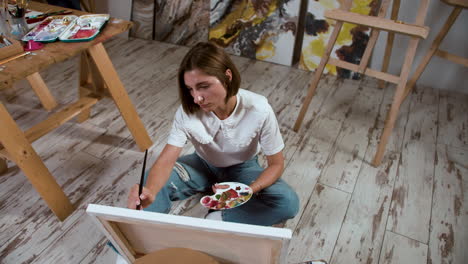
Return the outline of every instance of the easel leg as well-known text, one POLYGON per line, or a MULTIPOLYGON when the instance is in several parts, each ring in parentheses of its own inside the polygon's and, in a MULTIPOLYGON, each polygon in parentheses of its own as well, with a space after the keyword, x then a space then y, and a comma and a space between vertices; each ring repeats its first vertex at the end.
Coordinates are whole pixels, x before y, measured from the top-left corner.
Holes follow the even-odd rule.
MULTIPOLYGON (((87 91, 89 90, 84 87, 91 83, 91 78, 88 65, 88 60, 86 52, 82 52, 81 54, 80 63, 80 73, 78 89, 79 89, 79 97, 81 98, 86 96, 90 93, 87 91)), ((89 119, 91 113, 91 109, 89 109, 84 111, 77 116, 77 122, 81 123, 84 122, 89 119)))
POLYGON ((2 124, 2 129, 0 129, 0 140, 5 148, 8 152, 13 160, 24 173, 34 187, 45 201, 49 207, 61 221, 62 221, 74 211, 74 209, 71 203, 39 157, 25 137, 23 133, 12 118, 3 104, 0 104, 0 124, 2 124))
POLYGON ((97 44, 88 49, 89 54, 91 57, 107 87, 111 95, 135 140, 141 151, 142 150, 146 150, 153 144, 146 130, 133 105, 117 73, 114 68, 110 59, 102 44, 97 44))
MULTIPOLYGON (((373 50, 378 38, 380 31, 376 29, 372 29, 371 34, 360 63, 359 65, 358 72, 362 75, 366 69, 371 56, 373 50)), ((391 0, 383 0, 381 4, 381 6, 378 13, 378 17, 385 17, 390 1, 391 0)))
POLYGON ((7 161, 5 159, 1 158, 0 159, 0 175, 4 173, 8 170, 7 161))
POLYGON ((39 73, 35 73, 26 77, 32 88, 34 92, 35 92, 42 104, 45 109, 50 111, 51 110, 57 106, 55 99, 49 90, 39 73))
POLYGON ((343 24, 342 22, 337 22, 334 27, 334 29, 330 38, 325 52, 321 59, 320 63, 316 70, 311 83, 310 83, 307 95, 303 103, 299 114, 294 125, 293 130, 297 133, 302 123, 309 106, 319 82, 322 75, 324 69, 329 59, 332 50, 341 29, 343 24))
POLYGON ((406 97, 413 88, 415 84, 425 69, 425 68, 433 56, 437 51, 439 46, 454 23, 461 12, 463 8, 459 7, 454 7, 451 13, 443 27, 433 42, 428 52, 424 57, 414 73, 412 77, 408 82, 406 88, 404 97, 406 97))
MULTIPOLYGON (((393 44, 395 35, 393 32, 388 32, 387 41, 385 50, 383 59, 384 58, 382 66, 382 72, 388 72, 389 62, 390 64, 390 58, 392 51, 393 44)), ((400 4, 400 0, 394 0, 393 2, 391 16, 391 20, 396 20, 398 17, 399 10, 400 4)), ((379 88, 383 89, 385 85, 385 81, 381 80, 379 80, 378 84, 379 88)))
POLYGON ((372 164, 376 167, 380 165, 382 161, 385 151, 385 149, 392 131, 396 120, 398 115, 399 109, 404 100, 404 93, 412 63, 415 55, 419 39, 413 37, 410 41, 407 51, 405 55, 405 60, 403 64, 400 76, 400 82, 397 86, 391 108, 388 113, 385 123, 383 132, 381 136, 379 144, 372 164))
MULTIPOLYGON (((334 29, 331 35, 327 45, 326 49, 316 70, 312 81, 309 86, 308 92, 305 99, 303 103, 299 114, 294 125, 293 130, 297 133, 302 123, 309 106, 319 82, 324 69, 328 61, 333 48, 335 43, 343 24, 344 23, 339 21, 334 25, 334 29)), ((349 10, 352 4, 352 0, 346 0, 341 8, 341 9, 345 10, 349 10)))

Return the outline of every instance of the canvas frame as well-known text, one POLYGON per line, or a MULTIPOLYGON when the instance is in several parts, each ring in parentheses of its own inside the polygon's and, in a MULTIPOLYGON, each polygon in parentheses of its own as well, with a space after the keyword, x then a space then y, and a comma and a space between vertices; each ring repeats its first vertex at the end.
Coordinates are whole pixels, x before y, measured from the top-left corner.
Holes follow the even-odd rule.
POLYGON ((292 233, 290 229, 234 223, 190 217, 134 210, 109 206, 90 204, 86 211, 105 235, 127 262, 133 263, 139 258, 161 249, 176 247, 188 248, 206 253, 222 263, 239 263, 276 264, 286 263, 287 252, 292 233), (154 238, 161 235, 164 240, 154 238))

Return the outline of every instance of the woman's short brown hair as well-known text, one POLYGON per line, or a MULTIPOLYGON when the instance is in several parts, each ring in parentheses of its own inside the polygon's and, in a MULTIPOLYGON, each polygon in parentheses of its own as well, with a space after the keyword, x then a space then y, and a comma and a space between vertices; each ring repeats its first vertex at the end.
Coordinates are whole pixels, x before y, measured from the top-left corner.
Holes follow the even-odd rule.
POLYGON ((227 53, 222 48, 211 42, 200 42, 192 47, 182 60, 178 73, 179 91, 179 95, 184 111, 188 114, 194 113, 199 110, 199 106, 194 101, 194 100, 185 84, 184 77, 185 72, 197 69, 208 75, 216 77, 221 82, 225 88, 227 93, 225 100, 227 102, 229 98, 236 95, 239 89, 241 80, 239 72, 227 53), (230 80, 226 73, 229 68, 232 73, 232 79, 230 80))

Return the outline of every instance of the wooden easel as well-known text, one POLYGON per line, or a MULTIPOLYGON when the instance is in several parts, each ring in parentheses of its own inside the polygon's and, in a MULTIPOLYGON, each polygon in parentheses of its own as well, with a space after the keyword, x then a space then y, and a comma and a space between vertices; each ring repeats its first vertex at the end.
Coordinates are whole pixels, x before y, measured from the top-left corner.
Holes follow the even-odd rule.
POLYGON ((429 50, 420 63, 412 77, 409 81, 406 88, 405 92, 405 96, 412 90, 415 84, 423 72, 425 68, 433 56, 435 55, 461 65, 468 67, 468 59, 447 52, 439 49, 441 43, 463 9, 468 9, 468 0, 440 0, 448 4, 453 6, 453 10, 447 19, 446 22, 434 40, 429 50))
POLYGON ((382 161, 386 146, 395 123, 400 107, 406 96, 405 89, 418 43, 420 39, 424 39, 428 36, 429 28, 424 26, 424 22, 428 8, 429 0, 421 0, 417 14, 415 24, 408 24, 395 20, 399 5, 400 0, 394 0, 393 5, 392 19, 386 19, 385 16, 391 0, 383 0, 377 16, 370 16, 353 13, 349 11, 352 4, 352 0, 346 0, 340 9, 330 10, 325 12, 325 17, 337 21, 319 65, 311 82, 300 112, 294 126, 293 130, 297 132, 301 125, 310 103, 313 97, 326 64, 329 64, 371 76, 387 82, 395 83, 397 86, 392 105, 385 122, 385 126, 374 158, 372 162, 373 166, 379 166, 382 161), (379 34, 380 30, 388 31, 390 33, 404 34, 410 37, 410 41, 405 56, 400 75, 398 76, 368 68, 368 63, 379 34), (344 22, 366 26, 372 29, 372 33, 359 65, 354 64, 329 57, 344 22))

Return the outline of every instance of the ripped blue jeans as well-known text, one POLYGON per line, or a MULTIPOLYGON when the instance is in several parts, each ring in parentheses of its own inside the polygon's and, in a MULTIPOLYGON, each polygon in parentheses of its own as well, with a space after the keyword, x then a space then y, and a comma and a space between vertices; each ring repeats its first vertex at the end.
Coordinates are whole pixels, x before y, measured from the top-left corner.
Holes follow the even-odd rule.
MULTIPOLYGON (((172 171, 169 179, 163 188, 159 191, 154 202, 144 210, 155 212, 168 213, 171 207, 171 202, 185 199, 197 193, 204 192, 211 192, 211 186, 216 183, 223 182, 239 182, 249 185, 265 170, 260 166, 256 157, 243 163, 223 168, 214 167, 202 159, 195 153, 180 157, 172 171)), ((250 201, 243 205, 232 209, 222 211, 222 215, 223 221, 269 226, 294 217, 299 212, 299 200, 297 195, 293 189, 283 180, 279 179, 272 185, 262 190, 253 196, 250 201)), ((148 173, 148 171, 145 176, 145 183, 148 173)))

